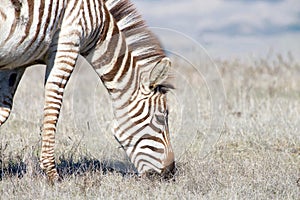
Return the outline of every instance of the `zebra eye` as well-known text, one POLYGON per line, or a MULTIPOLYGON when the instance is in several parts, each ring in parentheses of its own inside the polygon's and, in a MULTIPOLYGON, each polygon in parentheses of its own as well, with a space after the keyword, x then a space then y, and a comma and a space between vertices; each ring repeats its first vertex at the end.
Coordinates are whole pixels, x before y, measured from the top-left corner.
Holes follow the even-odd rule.
POLYGON ((157 92, 164 94, 167 93, 168 89, 162 85, 158 85, 155 89, 154 87, 155 94, 157 92))
POLYGON ((171 85, 163 84, 159 85, 158 85, 153 89, 155 93, 160 92, 158 93, 165 94, 171 89, 173 89, 175 88, 171 85))

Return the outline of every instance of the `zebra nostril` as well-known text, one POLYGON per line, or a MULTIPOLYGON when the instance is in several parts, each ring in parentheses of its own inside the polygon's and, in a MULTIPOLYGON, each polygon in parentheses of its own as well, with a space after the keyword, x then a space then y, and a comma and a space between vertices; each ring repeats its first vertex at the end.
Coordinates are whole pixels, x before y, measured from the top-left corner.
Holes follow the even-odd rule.
POLYGON ((162 171, 160 173, 152 169, 149 170, 140 175, 140 177, 145 178, 149 178, 151 180, 159 180, 168 181, 172 180, 175 181, 175 177, 177 168, 176 167, 175 162, 174 160, 171 164, 162 169, 162 171))
POLYGON ((162 175, 166 180, 173 179, 176 173, 176 168, 175 161, 173 161, 173 162, 163 169, 162 175))

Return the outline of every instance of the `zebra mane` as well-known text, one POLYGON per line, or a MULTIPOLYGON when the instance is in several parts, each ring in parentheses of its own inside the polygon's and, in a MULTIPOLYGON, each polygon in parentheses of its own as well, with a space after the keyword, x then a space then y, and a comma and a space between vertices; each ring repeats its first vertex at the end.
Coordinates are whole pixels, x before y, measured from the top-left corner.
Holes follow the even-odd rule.
POLYGON ((113 16, 117 22, 119 28, 125 36, 129 49, 135 57, 139 63, 143 64, 141 65, 157 62, 166 56, 157 37, 149 30, 141 16, 137 11, 134 5, 128 0, 105 0, 106 5, 110 12, 113 16))

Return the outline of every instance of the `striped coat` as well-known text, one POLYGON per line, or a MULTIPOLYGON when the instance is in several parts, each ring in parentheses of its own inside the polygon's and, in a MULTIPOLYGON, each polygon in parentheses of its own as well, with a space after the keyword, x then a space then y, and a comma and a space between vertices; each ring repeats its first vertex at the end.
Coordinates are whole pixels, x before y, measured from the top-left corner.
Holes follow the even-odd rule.
POLYGON ((164 83, 171 63, 162 50, 158 41, 146 27, 142 19, 137 13, 130 2, 125 0, 113 0, 109 1, 93 0, 1 0, 0 9, 0 69, 0 126, 8 118, 13 102, 13 96, 25 69, 35 63, 46 64, 45 95, 43 128, 42 133, 42 148, 40 164, 45 171, 51 181, 57 179, 58 175, 55 166, 54 150, 56 126, 62 104, 64 90, 72 73, 79 55, 83 56, 94 68, 106 87, 111 97, 116 121, 114 129, 116 139, 122 146, 140 174, 145 174, 151 170, 164 175, 174 171, 174 157, 169 138, 167 100, 165 94, 169 86, 164 83))

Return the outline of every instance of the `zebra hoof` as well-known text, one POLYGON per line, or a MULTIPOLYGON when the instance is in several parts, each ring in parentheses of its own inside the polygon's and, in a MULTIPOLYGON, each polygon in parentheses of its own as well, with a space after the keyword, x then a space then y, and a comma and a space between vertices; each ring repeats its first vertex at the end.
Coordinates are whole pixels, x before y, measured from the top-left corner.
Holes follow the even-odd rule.
POLYGON ((54 174, 47 174, 49 184, 51 185, 55 185, 56 183, 60 183, 62 180, 62 178, 56 173, 54 174))

